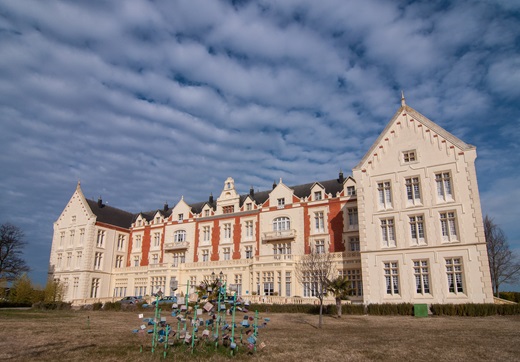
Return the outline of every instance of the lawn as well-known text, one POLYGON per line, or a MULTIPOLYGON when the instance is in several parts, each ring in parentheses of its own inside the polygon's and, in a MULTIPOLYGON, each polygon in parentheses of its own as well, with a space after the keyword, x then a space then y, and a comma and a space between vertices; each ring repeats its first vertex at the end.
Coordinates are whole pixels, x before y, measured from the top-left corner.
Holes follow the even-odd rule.
MULTIPOLYGON (((232 360, 271 361, 361 361, 374 360, 393 361, 432 360, 469 361, 516 361, 520 355, 520 316, 474 318, 470 317, 430 317, 426 318, 365 316, 344 316, 340 320, 330 316, 325 316, 322 330, 316 328, 318 316, 302 314, 260 314, 267 317, 271 319, 266 328, 260 329, 259 342, 265 342, 266 347, 252 356, 245 353, 246 348, 240 348, 241 353, 232 360)), ((160 361, 162 353, 152 354, 150 350, 150 336, 131 333, 141 324, 137 312, 63 311, 0 310, 0 360, 13 361, 160 361), (144 351, 140 352, 140 344, 144 344, 144 351)), ((207 355, 201 352, 194 355, 184 347, 178 347, 175 353, 175 360, 192 360, 219 361, 230 360, 228 353, 207 355)), ((145 313, 145 317, 152 317, 152 311, 145 313)), ((166 359, 174 360, 171 352, 166 359)))

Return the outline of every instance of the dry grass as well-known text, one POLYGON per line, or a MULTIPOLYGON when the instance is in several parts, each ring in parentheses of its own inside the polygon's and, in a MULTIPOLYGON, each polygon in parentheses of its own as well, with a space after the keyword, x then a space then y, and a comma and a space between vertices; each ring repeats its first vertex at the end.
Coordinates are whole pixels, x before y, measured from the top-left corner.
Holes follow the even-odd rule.
MULTIPOLYGON (((475 361, 515 361, 520 355, 520 316, 475 318, 443 317, 416 318, 405 317, 345 316, 341 320, 326 315, 324 327, 320 330, 316 328, 317 316, 298 314, 261 314, 271 318, 267 328, 260 330, 259 341, 266 341, 267 347, 253 355, 239 354, 233 360, 270 361, 360 361, 373 360, 396 361, 426 360, 475 361)), ((0 360, 7 361, 157 361, 161 359, 162 353, 150 354, 150 335, 144 336, 145 350, 140 352, 141 337, 131 332, 140 325, 136 312, 51 312, 8 310, 0 310, 0 360), (88 316, 90 321, 90 329, 87 324, 88 316)), ((190 360, 221 361, 230 359, 227 354, 205 355, 194 355, 178 347, 174 360, 190 360)), ((173 353, 166 358, 173 360, 173 353)), ((153 316, 150 311, 145 317, 153 316)))

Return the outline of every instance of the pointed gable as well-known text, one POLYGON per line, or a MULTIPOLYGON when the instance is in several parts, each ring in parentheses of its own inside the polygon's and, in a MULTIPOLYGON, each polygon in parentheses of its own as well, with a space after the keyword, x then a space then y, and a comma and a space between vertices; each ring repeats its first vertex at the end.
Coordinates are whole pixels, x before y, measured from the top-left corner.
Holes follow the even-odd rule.
POLYGON ((79 181, 75 191, 69 200, 66 206, 56 221, 57 225, 62 223, 67 224, 71 221, 77 222, 83 224, 88 220, 96 217, 96 215, 91 208, 89 204, 82 191, 81 186, 79 181))

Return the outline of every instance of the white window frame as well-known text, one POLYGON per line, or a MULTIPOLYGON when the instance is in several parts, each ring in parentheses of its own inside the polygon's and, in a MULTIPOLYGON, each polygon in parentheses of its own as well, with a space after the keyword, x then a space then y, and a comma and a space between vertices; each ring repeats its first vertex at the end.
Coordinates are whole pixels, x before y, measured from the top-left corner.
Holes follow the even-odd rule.
POLYGON ((387 180, 388 181, 381 181, 377 183, 378 195, 378 201, 379 209, 390 209, 393 207, 392 200, 392 191, 391 182, 387 180))
POLYGON ((315 228, 315 232, 318 233, 322 233, 325 231, 324 222, 324 212, 322 211, 318 211, 320 212, 314 212, 315 228))
POLYGON ((272 224, 273 226, 273 231, 285 231, 290 230, 290 226, 291 222, 290 223, 290 219, 291 218, 283 216, 285 217, 278 217, 274 219, 272 224))
POLYGON ((386 290, 386 295, 392 295, 392 296, 400 294, 399 277, 399 265, 397 261, 383 262, 386 290))
POLYGON ((455 211, 444 211, 439 213, 441 231, 442 241, 445 242, 455 242, 459 241, 458 235, 457 218, 455 211))
POLYGON ((455 294, 464 294, 464 274, 462 257, 455 257, 451 258, 445 258, 446 271, 448 287, 448 292, 455 294))
POLYGON ((355 196, 356 194, 356 190, 355 186, 347 186, 347 196, 355 196))
POLYGON ((357 207, 352 207, 347 209, 348 221, 348 229, 351 230, 356 230, 359 228, 358 211, 357 207))
POLYGON ((348 250, 351 252, 359 252, 360 250, 360 241, 358 236, 354 236, 356 237, 349 237, 349 246, 348 250))
POLYGON ((417 177, 410 177, 405 179, 405 184, 407 201, 407 205, 412 206, 418 205, 422 205, 421 196, 420 183, 420 179, 417 175, 417 177))
POLYGON ((425 260, 415 260, 413 266, 416 285, 416 289, 415 290, 416 294, 427 295, 431 293, 430 283, 429 262, 426 258, 425 260))
POLYGON ((317 201, 322 200, 322 191, 315 191, 314 194, 314 200, 317 201))
POLYGON ((410 231, 411 243, 413 245, 426 245, 426 233, 425 228, 424 215, 410 215, 409 218, 410 231))
POLYGON ((174 242, 178 243, 183 242, 185 242, 187 239, 186 234, 187 236, 186 230, 182 229, 183 230, 176 230, 174 233, 174 242))
POLYGON ((380 223, 382 240, 382 246, 385 247, 396 247, 395 223, 393 217, 389 217, 391 218, 384 218, 380 219, 380 223))
POLYGON ((325 254, 325 240, 323 239, 317 239, 319 240, 315 240, 315 250, 316 254, 325 254))
POLYGON ((454 200, 453 191, 453 187, 451 173, 448 171, 441 172, 435 173, 435 180, 437 192, 437 200, 440 202, 449 202, 454 200))
POLYGON ((416 150, 408 150, 402 152, 402 159, 403 163, 413 163, 418 161, 417 158, 417 154, 416 150))

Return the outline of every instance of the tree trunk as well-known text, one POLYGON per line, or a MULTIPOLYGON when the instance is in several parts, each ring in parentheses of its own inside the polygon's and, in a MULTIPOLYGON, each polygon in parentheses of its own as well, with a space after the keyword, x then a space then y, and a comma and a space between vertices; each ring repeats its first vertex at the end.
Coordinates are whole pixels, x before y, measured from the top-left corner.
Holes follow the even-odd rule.
POLYGON ((338 318, 341 318, 342 314, 342 309, 341 300, 340 298, 336 298, 336 302, 337 314, 338 318))
POLYGON ((323 304, 323 300, 324 299, 320 298, 320 306, 319 317, 319 321, 318 328, 321 328, 322 326, 322 320, 323 304))

